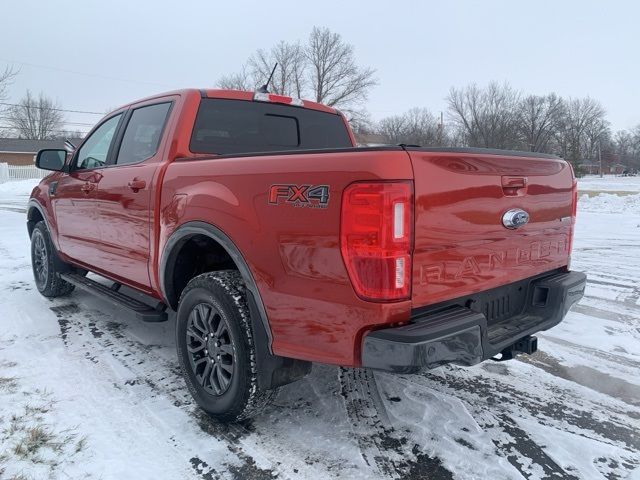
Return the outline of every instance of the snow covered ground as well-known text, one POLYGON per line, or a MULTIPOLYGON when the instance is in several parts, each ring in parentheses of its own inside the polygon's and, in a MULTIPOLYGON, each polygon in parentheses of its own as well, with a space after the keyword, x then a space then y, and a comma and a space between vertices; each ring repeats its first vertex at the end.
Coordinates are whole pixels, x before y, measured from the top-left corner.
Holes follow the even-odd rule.
POLYGON ((613 191, 617 192, 640 193, 640 176, 630 177, 618 177, 610 175, 607 175, 601 178, 597 175, 590 175, 579 179, 580 190, 593 192, 606 191, 612 192, 613 191))
POLYGON ((282 389, 275 405, 264 416, 240 425, 222 426, 201 413, 190 398, 179 374, 174 351, 173 318, 163 324, 145 324, 82 291, 51 301, 40 296, 33 285, 25 223, 25 203, 34 181, 0 184, 0 478, 157 478, 180 479, 363 478, 443 479, 640 478, 640 178, 589 178, 579 184, 582 190, 639 193, 622 195, 582 195, 572 267, 589 272, 586 296, 559 326, 539 336, 539 353, 506 363, 486 363, 470 368, 446 367, 420 375, 402 376, 316 365, 310 377, 282 389))

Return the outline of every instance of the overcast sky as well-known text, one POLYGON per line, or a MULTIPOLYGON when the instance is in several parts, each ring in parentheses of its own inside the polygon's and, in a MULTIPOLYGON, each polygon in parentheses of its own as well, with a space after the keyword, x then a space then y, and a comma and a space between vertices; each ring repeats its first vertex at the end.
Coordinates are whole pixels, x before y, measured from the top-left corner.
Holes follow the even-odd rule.
MULTIPOLYGON (((541 94, 553 91, 563 96, 591 96, 602 102, 614 129, 628 128, 640 123, 640 1, 539 1, 385 1, 286 1, 264 2, 243 1, 143 0, 61 1, 3 0, 0 4, 3 19, 0 31, 0 68, 11 62, 22 70, 10 89, 11 100, 16 101, 29 89, 49 95, 67 109, 102 112, 141 97, 176 88, 213 86, 220 75, 239 70, 248 56, 258 48, 271 46, 278 41, 305 39, 314 25, 329 27, 354 46, 358 63, 377 69, 378 85, 371 93, 367 108, 375 120, 421 105, 437 112, 446 108, 445 97, 450 87, 476 82, 482 86, 492 80, 505 81, 526 92, 541 94)), ((67 113, 66 120, 88 124, 97 121, 97 116, 67 113)))

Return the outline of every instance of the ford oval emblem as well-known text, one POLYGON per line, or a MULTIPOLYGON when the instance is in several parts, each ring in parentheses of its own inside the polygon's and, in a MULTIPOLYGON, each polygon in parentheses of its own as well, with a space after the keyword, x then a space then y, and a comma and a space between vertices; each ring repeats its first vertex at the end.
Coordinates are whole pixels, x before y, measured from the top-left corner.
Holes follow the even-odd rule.
POLYGON ((528 223, 530 218, 528 213, 521 209, 511 209, 504 213, 502 217, 502 223, 506 228, 511 229, 516 229, 528 223))

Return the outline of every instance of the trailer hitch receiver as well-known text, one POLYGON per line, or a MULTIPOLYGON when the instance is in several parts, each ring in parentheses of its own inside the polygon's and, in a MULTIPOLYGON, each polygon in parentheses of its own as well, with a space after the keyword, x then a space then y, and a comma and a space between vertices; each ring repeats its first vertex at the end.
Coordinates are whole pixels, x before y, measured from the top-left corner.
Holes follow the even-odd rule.
POLYGON ((502 350, 500 358, 494 358, 494 360, 499 361, 504 361, 513 359, 517 354, 521 353, 532 354, 537 351, 537 337, 532 335, 527 336, 522 338, 513 344, 503 350, 502 350))

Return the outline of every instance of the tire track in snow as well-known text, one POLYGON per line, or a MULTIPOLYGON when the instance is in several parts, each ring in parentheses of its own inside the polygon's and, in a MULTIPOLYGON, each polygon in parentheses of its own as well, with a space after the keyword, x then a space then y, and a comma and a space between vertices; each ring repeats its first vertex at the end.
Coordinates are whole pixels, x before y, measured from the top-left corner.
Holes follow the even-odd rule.
MULTIPOLYGON (((586 366, 565 366, 554 357, 540 350, 534 357, 522 356, 518 360, 541 369, 550 374, 562 379, 570 381, 617 399, 634 406, 640 407, 640 386, 628 382, 620 378, 607 374, 586 366)), ((627 412, 628 415, 633 418, 640 418, 633 412, 627 412)))
POLYGON ((591 357, 596 357, 604 361, 621 364, 631 368, 640 369, 640 362, 636 361, 625 356, 619 355, 604 351, 588 346, 579 344, 556 337, 548 333, 542 332, 544 333, 538 334, 546 340, 566 347, 591 357))
POLYGON ((222 424, 210 418, 195 405, 188 393, 177 362, 170 362, 155 353, 156 346, 145 344, 126 334, 126 324, 109 320, 109 315, 85 308, 80 309, 76 303, 68 303, 50 308, 58 317, 62 340, 67 348, 83 351, 85 358, 94 363, 100 363, 102 354, 108 355, 120 363, 122 367, 131 372, 134 378, 127 380, 122 388, 131 388, 138 384, 148 388, 156 395, 169 397, 175 406, 184 410, 196 423, 203 432, 226 441, 228 450, 238 459, 240 466, 230 463, 224 464, 226 472, 215 471, 196 456, 189 461, 193 471, 203 478, 217 478, 227 472, 234 478, 248 478, 263 479, 272 478, 276 475, 291 476, 278 466, 285 456, 288 466, 300 472, 314 473, 307 465, 283 452, 281 446, 270 439, 250 430, 251 422, 247 421, 242 424, 222 424), (253 453, 257 448, 260 457, 273 467, 269 470, 257 467, 253 455, 249 454, 239 443, 252 435, 257 445, 250 445, 253 453), (243 476, 238 477, 232 472, 243 472, 243 476), (101 350, 95 352, 96 343, 100 345, 101 350), (154 368, 148 368, 147 363, 152 364, 154 368))
MULTIPOLYGON (((572 480, 579 480, 578 478, 565 472, 523 429, 519 428, 513 419, 505 412, 493 412, 484 405, 480 408, 476 402, 469 403, 461 399, 469 412, 482 430, 490 436, 491 440, 497 449, 497 453, 514 466, 523 477, 528 479, 535 475, 535 466, 541 468, 546 478, 560 478, 572 480)), ((409 376, 399 376, 401 382, 411 384, 419 388, 430 388, 421 382, 409 376)))
POLYGON ((349 418, 363 458, 367 464, 377 470, 376 478, 400 478, 408 480, 428 478, 453 479, 453 473, 445 468, 439 458, 429 456, 422 452, 420 446, 409 441, 407 437, 398 433, 391 425, 373 374, 370 370, 362 369, 340 368, 339 373, 341 392, 349 418))
MULTIPOLYGON (((562 431, 616 447, 620 450, 620 458, 607 458, 607 463, 616 463, 620 466, 616 474, 625 476, 639 464, 632 459, 640 449, 640 441, 634 426, 637 422, 636 417, 628 412, 618 410, 612 405, 587 404, 588 400, 582 399, 579 392, 568 392, 557 385, 544 382, 533 387, 539 394, 532 394, 530 385, 526 385, 529 376, 519 384, 513 382, 514 373, 506 373, 510 383, 501 382, 486 371, 491 366, 485 366, 483 372, 480 368, 467 369, 448 367, 441 369, 446 373, 444 377, 428 374, 410 377, 402 376, 404 380, 457 398, 462 401, 481 427, 491 435, 500 453, 515 466, 520 465, 522 474, 526 476, 533 474, 526 466, 530 464, 538 465, 550 475, 559 475, 563 470, 518 424, 517 418, 532 419, 540 425, 562 431), (513 440, 504 441, 504 435, 513 440), (606 416, 596 412, 607 412, 606 416)), ((571 471, 563 475, 574 475, 571 471)))

